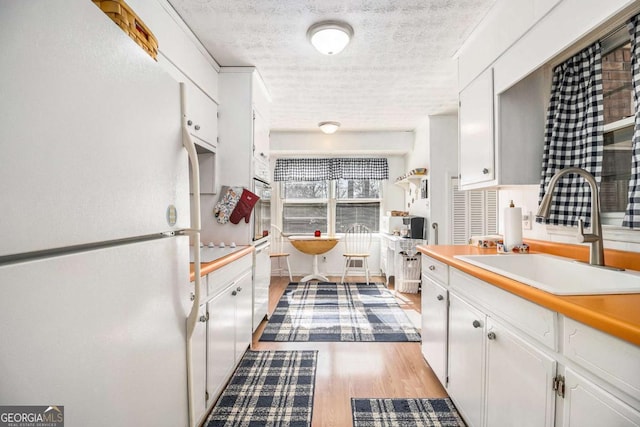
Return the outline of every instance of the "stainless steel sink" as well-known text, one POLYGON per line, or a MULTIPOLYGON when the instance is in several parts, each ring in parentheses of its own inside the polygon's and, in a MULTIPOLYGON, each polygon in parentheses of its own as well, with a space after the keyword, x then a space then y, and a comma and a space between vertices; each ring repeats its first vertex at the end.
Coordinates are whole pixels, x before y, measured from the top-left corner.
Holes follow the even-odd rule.
POLYGON ((560 295, 624 294, 631 293, 640 293, 640 273, 629 271, 616 271, 579 262, 566 258, 543 254, 497 254, 495 255, 460 255, 454 257, 476 266, 553 294, 560 295))

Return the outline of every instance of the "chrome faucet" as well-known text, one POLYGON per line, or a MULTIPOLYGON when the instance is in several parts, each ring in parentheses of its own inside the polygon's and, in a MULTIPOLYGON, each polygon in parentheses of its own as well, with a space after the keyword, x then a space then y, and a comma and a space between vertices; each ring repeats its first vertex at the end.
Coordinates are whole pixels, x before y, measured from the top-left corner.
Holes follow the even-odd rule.
POLYGON ((600 214, 600 199, 597 184, 592 174, 583 169, 575 167, 569 167, 561 170, 554 175, 549 182, 548 188, 542 200, 536 216, 547 219, 549 216, 553 192, 560 178, 565 175, 572 173, 578 174, 584 178, 590 186, 591 196, 591 233, 587 234, 584 233, 584 222, 581 217, 578 221, 578 243, 590 243, 590 250, 589 263, 593 265, 604 266, 604 252, 601 223, 600 214))

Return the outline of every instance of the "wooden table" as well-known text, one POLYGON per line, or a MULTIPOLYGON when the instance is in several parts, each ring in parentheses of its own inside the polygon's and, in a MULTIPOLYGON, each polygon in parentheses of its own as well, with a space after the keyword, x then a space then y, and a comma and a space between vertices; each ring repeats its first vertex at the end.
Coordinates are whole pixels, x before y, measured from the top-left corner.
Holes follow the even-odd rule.
POLYGON ((325 276, 321 275, 318 268, 318 256, 327 252, 335 247, 339 241, 341 237, 333 236, 324 236, 318 237, 306 235, 296 235, 292 236, 288 236, 288 238, 296 249, 306 254, 313 255, 313 270, 312 274, 306 276, 301 279, 301 282, 316 280, 326 282, 330 280, 325 276))

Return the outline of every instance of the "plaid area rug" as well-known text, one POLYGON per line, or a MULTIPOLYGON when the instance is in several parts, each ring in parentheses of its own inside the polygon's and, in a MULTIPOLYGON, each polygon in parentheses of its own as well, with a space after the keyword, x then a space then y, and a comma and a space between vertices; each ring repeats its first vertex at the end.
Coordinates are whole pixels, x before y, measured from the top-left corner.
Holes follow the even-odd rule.
POLYGON ((465 427, 464 423, 450 399, 446 398, 442 399, 351 399, 352 409, 353 427, 413 427, 417 426, 430 427, 465 427))
POLYGON ((305 282, 303 283, 290 283, 282 296, 261 337, 260 341, 336 341, 397 342, 420 341, 420 334, 400 307, 391 292, 380 283, 357 283, 305 282))
POLYGON ((208 427, 257 426, 306 427, 311 425, 317 358, 317 351, 248 351, 244 356, 226 388, 221 395, 205 424, 208 427))

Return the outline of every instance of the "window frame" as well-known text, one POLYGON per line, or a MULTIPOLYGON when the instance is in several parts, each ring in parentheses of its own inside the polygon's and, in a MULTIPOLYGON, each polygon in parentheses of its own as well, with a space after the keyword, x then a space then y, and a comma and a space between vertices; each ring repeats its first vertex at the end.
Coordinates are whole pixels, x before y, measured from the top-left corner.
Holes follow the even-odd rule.
MULTIPOLYGON (((325 199, 290 199, 284 198, 286 181, 280 182, 277 193, 278 217, 279 226, 283 231, 283 235, 292 234, 286 232, 284 225, 284 209, 286 205, 301 204, 316 204, 327 203, 327 233, 330 235, 341 235, 345 233, 337 232, 336 229, 337 204, 360 203, 379 203, 378 218, 378 230, 370 230, 374 233, 378 233, 380 224, 384 200, 384 185, 380 184, 378 189, 379 193, 379 198, 344 198, 338 199, 337 180, 322 180, 328 183, 328 197, 325 199)), ((303 234, 312 234, 312 232, 308 232, 303 234)))
MULTIPOLYGON (((615 30, 601 41, 602 56, 603 58, 610 53, 630 42, 630 37, 625 25, 615 30)), ((635 116, 633 115, 603 125, 603 135, 626 128, 632 128, 635 124, 635 116)), ((601 219, 602 225, 621 228, 625 213, 625 211, 616 211, 614 212, 601 212, 601 219)), ((603 162, 606 154, 608 150, 603 150, 603 162)), ((603 115, 604 113, 604 102, 603 104, 603 115)), ((629 164, 629 169, 631 168, 631 164, 629 164)))

